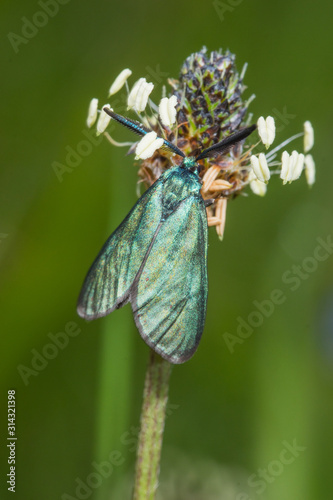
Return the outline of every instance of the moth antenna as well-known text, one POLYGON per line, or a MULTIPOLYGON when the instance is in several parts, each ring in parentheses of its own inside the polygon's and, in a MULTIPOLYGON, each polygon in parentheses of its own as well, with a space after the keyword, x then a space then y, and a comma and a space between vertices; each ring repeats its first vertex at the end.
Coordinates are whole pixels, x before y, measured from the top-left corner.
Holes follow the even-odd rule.
POLYGON ((140 123, 140 122, 126 118, 116 113, 110 109, 104 106, 103 111, 106 113, 112 118, 122 125, 126 127, 138 135, 143 136, 147 134, 150 130, 140 123))
MULTIPOLYGON (((126 127, 135 133, 140 136, 144 136, 151 131, 139 122, 122 116, 116 113, 110 109, 106 107, 102 109, 112 118, 122 125, 126 127)), ((164 144, 164 148, 169 150, 184 158, 185 154, 175 145, 169 141, 163 138, 164 144)))
POLYGON ((211 146, 203 151, 196 157, 196 161, 209 157, 213 157, 218 155, 229 150, 233 145, 249 136, 257 127, 255 123, 253 126, 248 127, 236 132, 228 137, 224 139, 220 142, 211 146))
POLYGON ((164 144, 163 148, 170 150, 174 153, 184 158, 187 156, 177 147, 177 146, 165 139, 164 140, 164 144))

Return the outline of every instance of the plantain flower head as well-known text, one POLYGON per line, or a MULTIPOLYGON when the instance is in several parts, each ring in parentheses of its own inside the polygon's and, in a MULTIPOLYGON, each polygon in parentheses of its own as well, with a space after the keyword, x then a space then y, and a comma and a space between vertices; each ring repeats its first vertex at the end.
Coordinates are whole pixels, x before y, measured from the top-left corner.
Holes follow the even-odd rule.
MULTIPOLYGON (((154 84, 147 82, 145 78, 138 78, 129 92, 127 82, 132 73, 127 69, 120 73, 110 88, 111 95, 120 90, 126 85, 128 111, 134 115, 132 119, 139 120, 147 133, 139 142, 123 143, 119 143, 105 133, 106 138, 113 144, 119 146, 129 146, 129 153, 135 153, 138 164, 139 185, 150 186, 168 169, 181 163, 182 158, 168 149, 163 148, 164 139, 172 143, 187 156, 196 156, 202 151, 252 123, 253 119, 247 110, 255 96, 242 97, 245 91, 244 77, 247 64, 239 74, 236 67, 235 57, 231 52, 219 50, 209 53, 204 46, 201 51, 191 54, 182 64, 178 79, 168 78, 169 92, 163 91, 163 98, 153 97, 154 84)), ((256 145, 254 134, 220 154, 200 160, 201 193, 204 200, 210 200, 206 210, 208 225, 215 227, 218 237, 222 239, 226 222, 227 204, 248 189, 257 196, 262 197, 266 194, 268 185, 273 175, 278 174, 285 185, 300 178, 304 169, 307 183, 312 186, 315 180, 315 165, 312 157, 296 151, 279 153, 291 142, 303 137, 304 153, 311 149, 314 141, 313 127, 309 121, 304 122, 304 131, 284 140, 272 149, 276 133, 274 116, 260 117, 256 120, 260 141, 256 145), (263 144, 267 153, 262 152, 263 144)), ((110 120, 101 112, 97 124, 97 133, 103 133, 110 120)), ((87 123, 91 127, 96 118, 97 102, 93 99, 87 123)))

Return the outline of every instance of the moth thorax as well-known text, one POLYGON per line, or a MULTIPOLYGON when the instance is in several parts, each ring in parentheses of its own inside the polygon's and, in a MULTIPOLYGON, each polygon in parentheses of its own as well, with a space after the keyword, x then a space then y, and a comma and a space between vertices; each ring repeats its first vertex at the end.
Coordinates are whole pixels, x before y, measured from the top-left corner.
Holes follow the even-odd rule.
POLYGON ((182 165, 183 166, 188 169, 192 169, 196 167, 196 159, 193 157, 187 157, 185 158, 184 159, 182 165))

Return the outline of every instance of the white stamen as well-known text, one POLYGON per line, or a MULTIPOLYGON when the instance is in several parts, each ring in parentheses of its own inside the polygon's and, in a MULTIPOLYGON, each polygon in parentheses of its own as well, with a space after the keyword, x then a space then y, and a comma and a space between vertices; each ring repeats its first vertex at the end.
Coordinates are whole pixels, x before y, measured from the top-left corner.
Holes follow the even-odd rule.
POLYGON ((284 183, 285 185, 287 175, 289 170, 289 164, 290 156, 287 151, 285 151, 282 153, 281 164, 282 162, 281 169, 280 178, 284 180, 285 181, 284 183))
POLYGON ((265 155, 261 153, 260 152, 259 157, 252 155, 250 159, 252 168, 254 173, 258 180, 262 182, 267 182, 270 178, 270 172, 265 155))
POLYGON ((94 124, 97 118, 98 112, 98 99, 94 98, 90 101, 89 107, 88 114, 87 118, 86 123, 89 128, 94 124))
POLYGON ((169 98, 166 97, 161 99, 159 106, 159 114, 163 125, 170 128, 176 121, 176 113, 177 97, 173 95, 169 98))
POLYGON ((258 129, 258 133, 262 141, 266 148, 267 150, 272 143, 273 143, 275 136, 275 125, 274 118, 270 116, 268 116, 265 120, 264 117, 260 117, 257 122, 258 129))
POLYGON ((133 109, 140 113, 144 110, 147 104, 149 96, 152 91, 154 87, 153 83, 147 83, 146 78, 140 78, 134 85, 128 97, 128 109, 133 109))
POLYGON ((307 154, 304 159, 305 165, 305 174, 307 182, 307 183, 310 187, 314 184, 315 180, 316 171, 315 168, 315 163, 311 154, 307 154))
POLYGON ((153 131, 148 133, 141 139, 136 148, 136 159, 146 159, 152 156, 154 152, 158 149, 164 144, 164 140, 161 138, 157 138, 157 133, 153 131))
POLYGON ((304 161, 304 155, 300 154, 294 150, 290 156, 285 150, 282 155, 282 165, 280 177, 284 181, 283 184, 289 183, 299 178, 303 169, 304 161))
POLYGON ((303 170, 304 164, 304 154, 299 154, 296 161, 292 179, 293 180, 291 181, 296 180, 300 177, 303 170))
POLYGON ((109 98, 112 94, 113 95, 119 91, 123 86, 129 77, 130 75, 131 77, 132 72, 131 70, 127 68, 122 71, 117 77, 112 84, 109 90, 109 98))
POLYGON ((137 94, 137 90, 143 81, 145 81, 145 79, 143 78, 141 78, 135 82, 130 92, 129 93, 127 101, 128 109, 132 109, 134 107, 135 103, 136 96, 137 94))
POLYGON ((310 151, 314 144, 314 131, 312 125, 310 121, 306 121, 304 124, 304 152, 306 152, 310 151))
POLYGON ((253 172, 251 172, 250 175, 250 187, 253 193, 257 195, 258 196, 265 196, 265 195, 267 191, 267 184, 264 182, 259 181, 255 176, 253 172))
POLYGON ((100 114, 97 123, 97 130, 96 135, 99 135, 105 131, 105 130, 108 126, 110 122, 111 118, 103 109, 105 107, 113 111, 109 104, 105 104, 100 112, 100 114))

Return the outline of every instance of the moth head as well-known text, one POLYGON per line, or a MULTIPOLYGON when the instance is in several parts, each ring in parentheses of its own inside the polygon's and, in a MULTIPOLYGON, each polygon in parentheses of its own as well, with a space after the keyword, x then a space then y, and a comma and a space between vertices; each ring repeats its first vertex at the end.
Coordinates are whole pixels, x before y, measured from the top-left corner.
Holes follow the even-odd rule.
POLYGON ((187 157, 185 157, 182 163, 182 166, 192 171, 196 170, 198 168, 197 165, 197 161, 195 157, 191 156, 187 157))

